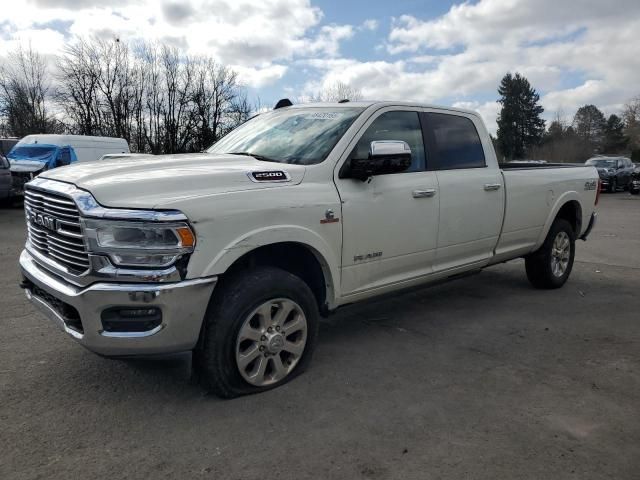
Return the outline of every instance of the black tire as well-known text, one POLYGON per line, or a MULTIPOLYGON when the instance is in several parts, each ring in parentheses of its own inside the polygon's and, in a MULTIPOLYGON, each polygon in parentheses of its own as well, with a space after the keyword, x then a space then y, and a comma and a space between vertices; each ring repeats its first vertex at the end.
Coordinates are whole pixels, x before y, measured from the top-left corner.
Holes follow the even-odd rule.
POLYGON ((525 258, 525 264, 528 281, 536 288, 543 289, 554 289, 562 287, 569 277, 573 266, 575 254, 575 233, 569 222, 563 219, 556 219, 552 225, 546 238, 539 250, 525 258), (568 263, 562 275, 556 275, 553 271, 553 248, 555 240, 562 231, 568 236, 570 249, 568 263))
POLYGON ((193 354, 193 366, 195 378, 206 390, 222 398, 232 398, 243 395, 258 393, 281 386, 296 377, 306 369, 310 362, 317 342, 319 319, 317 302, 308 285, 299 278, 281 269, 270 267, 259 267, 223 277, 214 291, 204 320, 199 342, 193 354), (272 299, 290 299, 301 308, 305 315, 307 324, 306 343, 302 354, 291 372, 277 383, 265 386, 256 386, 249 383, 243 378, 236 362, 236 343, 240 329, 245 321, 256 308, 272 299))
POLYGON ((609 185, 609 190, 608 188, 609 193, 615 193, 617 190, 617 182, 616 178, 612 178, 614 179, 611 179, 609 185))
POLYGON ((629 190, 629 192, 633 195, 638 195, 640 192, 640 190, 639 189, 635 189, 630 187, 629 190))

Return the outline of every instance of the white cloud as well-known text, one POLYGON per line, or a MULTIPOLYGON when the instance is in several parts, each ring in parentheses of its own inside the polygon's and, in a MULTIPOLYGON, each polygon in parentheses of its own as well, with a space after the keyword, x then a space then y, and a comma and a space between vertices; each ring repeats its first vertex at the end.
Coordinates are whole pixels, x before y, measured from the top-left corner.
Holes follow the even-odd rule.
POLYGON ((338 56, 341 42, 353 36, 354 28, 349 25, 321 25, 322 11, 308 0, 122 0, 112 2, 102 2, 95 0, 27 0, 18 8, 14 8, 0 32, 4 38, 0 48, 0 56, 23 40, 31 41, 35 49, 45 53, 58 53, 64 43, 78 36, 96 36, 107 39, 135 40, 140 39, 160 41, 179 46, 188 53, 210 55, 222 63, 235 66, 245 82, 258 87, 279 80, 287 69, 281 62, 302 56, 338 56), (67 22, 65 34, 41 27, 52 22, 67 22))
POLYGON ((323 53, 329 56, 337 56, 339 52, 340 43, 344 40, 351 38, 354 34, 354 28, 350 25, 326 25, 321 28, 318 35, 314 39, 301 42, 300 48, 302 53, 313 56, 319 53, 323 53))
POLYGON ((353 59, 309 63, 321 72, 321 78, 306 84, 307 91, 341 81, 360 89, 366 98, 415 100, 432 103, 449 103, 478 110, 488 123, 490 130, 494 131, 499 105, 493 101, 478 101, 477 98, 497 98, 497 87, 502 76, 509 71, 522 73, 541 94, 541 102, 546 110, 545 117, 552 118, 557 111, 571 116, 584 103, 595 103, 607 113, 616 112, 625 101, 640 92, 640 58, 637 39, 640 28, 640 3, 636 0, 622 0, 612 3, 581 0, 562 2, 555 0, 481 0, 474 3, 466 2, 453 7, 445 14, 432 20, 423 20, 407 15, 394 19, 385 47, 391 58, 378 61, 360 61, 353 59))
POLYGON ((56 54, 61 50, 65 43, 64 35, 57 31, 48 28, 42 29, 34 29, 30 28, 28 29, 20 30, 17 34, 13 35, 10 40, 0 41, 0 55, 5 55, 16 50, 19 46, 27 47, 31 46, 33 50, 43 55, 49 55, 56 54))
POLYGON ((371 31, 375 31, 379 27, 379 23, 378 20, 374 19, 367 19, 360 25, 360 29, 365 30, 371 31))
POLYGON ((425 21, 409 16, 403 16, 394 20, 386 48, 392 54, 428 52, 427 59, 436 65, 433 71, 451 79, 451 95, 458 96, 465 89, 478 93, 494 92, 502 75, 508 71, 519 71, 527 77, 535 88, 543 93, 542 102, 550 118, 555 111, 573 112, 584 103, 594 103, 607 110, 614 110, 627 99, 638 92, 640 76, 640 58, 637 47, 637 33, 640 29, 640 3, 636 0, 621 0, 614 2, 599 2, 591 0, 579 0, 568 2, 553 0, 481 0, 476 3, 465 3, 452 7, 444 16, 425 21), (576 80, 583 79, 579 86, 570 88, 562 87, 563 82, 576 80), (460 78, 460 72, 467 72, 471 77, 465 80, 460 78))
POLYGON ((191 54, 207 54, 238 71, 241 81, 256 88, 277 85, 294 67, 305 85, 281 85, 285 92, 289 87, 296 96, 316 93, 319 89, 340 81, 362 90, 364 98, 409 100, 465 105, 480 111, 492 128, 498 107, 493 101, 500 78, 508 71, 523 73, 541 94, 541 100, 549 119, 559 110, 570 116, 583 103, 594 103, 608 112, 614 112, 628 99, 640 93, 640 58, 637 38, 640 31, 640 0, 620 0, 605 2, 594 0, 477 0, 460 3, 433 20, 404 15, 391 20, 391 30, 386 38, 377 39, 363 55, 376 55, 367 59, 341 57, 343 44, 356 35, 381 35, 380 20, 364 16, 352 25, 323 24, 323 11, 309 0, 31 0, 24 0, 11 10, 6 20, 0 23, 0 57, 20 43, 31 43, 36 50, 51 56, 75 36, 97 36, 109 38, 158 40, 172 44, 191 54))
POLYGON ((287 70, 287 66, 276 64, 259 67, 248 67, 240 65, 231 65, 230 67, 238 73, 241 82, 246 85, 256 88, 260 88, 272 84, 283 77, 287 70))

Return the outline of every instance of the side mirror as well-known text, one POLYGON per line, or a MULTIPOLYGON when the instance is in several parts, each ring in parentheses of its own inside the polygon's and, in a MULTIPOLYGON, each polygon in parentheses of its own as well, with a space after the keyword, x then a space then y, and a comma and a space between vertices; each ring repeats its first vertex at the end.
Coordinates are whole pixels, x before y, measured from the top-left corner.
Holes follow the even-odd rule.
POLYGON ((410 146, 404 141, 387 140, 383 141, 371 141, 368 159, 351 159, 348 166, 346 177, 357 179, 364 181, 368 180, 371 176, 399 173, 407 170, 411 165, 412 158, 410 146))

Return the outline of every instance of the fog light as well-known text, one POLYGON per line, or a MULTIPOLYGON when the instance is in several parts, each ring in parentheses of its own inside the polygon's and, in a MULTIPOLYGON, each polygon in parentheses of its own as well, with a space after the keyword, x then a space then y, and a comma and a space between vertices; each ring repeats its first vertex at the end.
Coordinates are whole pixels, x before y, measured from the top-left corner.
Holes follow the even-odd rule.
POLYGON ((101 316, 103 329, 107 332, 145 332, 153 329, 162 324, 162 313, 160 309, 156 307, 137 308, 125 307, 112 307, 102 312, 101 316))

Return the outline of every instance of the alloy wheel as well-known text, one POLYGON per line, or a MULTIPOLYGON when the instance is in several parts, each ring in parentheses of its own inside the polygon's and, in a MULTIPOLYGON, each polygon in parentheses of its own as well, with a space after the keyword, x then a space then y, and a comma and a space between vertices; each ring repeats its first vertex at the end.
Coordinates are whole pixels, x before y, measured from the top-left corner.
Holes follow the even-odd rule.
POLYGON ((236 363, 240 373, 245 380, 252 385, 261 387, 275 384, 281 381, 292 372, 303 355, 307 338, 307 319, 301 307, 292 300, 284 298, 278 298, 267 301, 250 313, 244 321, 239 331, 236 346, 236 363))
POLYGON ((553 275, 557 277, 562 277, 565 273, 568 267, 571 253, 571 244, 569 236, 566 232, 560 231, 556 236, 553 243, 551 255, 551 267, 553 275))

